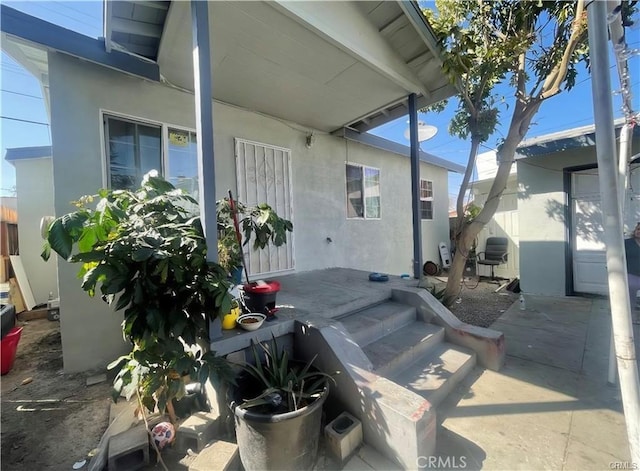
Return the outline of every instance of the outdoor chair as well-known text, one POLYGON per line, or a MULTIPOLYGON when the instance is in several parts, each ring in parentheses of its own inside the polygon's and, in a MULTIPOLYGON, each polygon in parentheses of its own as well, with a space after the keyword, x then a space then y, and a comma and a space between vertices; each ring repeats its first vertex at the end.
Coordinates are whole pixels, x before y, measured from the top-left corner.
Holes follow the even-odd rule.
POLYGON ((477 264, 481 265, 490 266, 491 270, 491 280, 495 280, 494 268, 499 265, 507 263, 508 257, 508 239, 505 237, 489 237, 486 242, 485 251, 477 253, 477 264))

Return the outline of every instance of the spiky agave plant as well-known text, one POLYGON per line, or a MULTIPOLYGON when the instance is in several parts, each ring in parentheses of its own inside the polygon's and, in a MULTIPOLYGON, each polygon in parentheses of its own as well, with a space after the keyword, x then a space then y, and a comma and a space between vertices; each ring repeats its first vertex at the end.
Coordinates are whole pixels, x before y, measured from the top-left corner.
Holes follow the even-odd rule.
POLYGON ((295 411, 312 403, 319 397, 328 386, 329 381, 335 382, 333 376, 315 369, 312 365, 317 355, 305 364, 290 359, 286 350, 279 351, 276 339, 273 335, 270 343, 262 342, 258 344, 260 348, 264 353, 264 362, 260 356, 258 346, 252 341, 251 348, 255 364, 247 363, 241 366, 244 371, 258 383, 261 393, 256 397, 245 400, 238 406, 243 409, 257 408, 261 412, 281 413, 295 411))

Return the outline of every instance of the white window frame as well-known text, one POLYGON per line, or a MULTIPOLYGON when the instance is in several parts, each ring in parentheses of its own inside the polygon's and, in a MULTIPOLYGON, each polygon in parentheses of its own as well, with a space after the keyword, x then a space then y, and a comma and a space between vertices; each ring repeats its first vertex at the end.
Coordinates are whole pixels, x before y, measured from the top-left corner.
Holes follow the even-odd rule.
POLYGON ((104 109, 100 109, 100 133, 102 144, 102 179, 104 188, 111 188, 110 181, 110 174, 109 153, 107 148, 108 142, 108 137, 105 132, 105 120, 110 117, 149 126, 159 126, 161 129, 161 167, 160 172, 164 179, 168 166, 169 152, 168 154, 169 142, 169 129, 188 132, 195 134, 197 139, 197 133, 195 128, 179 125, 175 125, 171 123, 144 118, 104 109))
POLYGON ((420 179, 420 192, 419 194, 421 203, 424 202, 431 202, 431 218, 425 217, 423 215, 422 204, 420 210, 420 216, 421 220, 425 220, 429 221, 434 220, 434 190, 433 181, 425 179, 420 179), (423 185, 425 181, 426 185, 425 191, 429 192, 429 185, 431 188, 431 196, 427 196, 423 197, 422 195, 423 185))
MULTIPOLYGON (((159 131, 159 140, 160 152, 159 159, 160 167, 159 171, 164 175, 163 142, 163 132, 162 125, 158 123, 151 123, 135 119, 109 114, 111 113, 103 113, 102 118, 102 125, 104 137, 103 147, 104 151, 104 157, 106 173, 103 178, 106 183, 106 188, 112 188, 111 163, 111 153, 109 149, 109 137, 106 131, 108 120, 113 119, 121 122, 133 124, 137 126, 143 126, 152 127, 159 131)), ((135 168, 136 173, 142 171, 138 168, 135 168)), ((137 149, 138 153, 141 150, 137 149)), ((141 162, 134 162, 139 164, 141 162)))
POLYGON ((379 187, 381 188, 381 172, 380 168, 374 167, 368 165, 360 164, 355 162, 345 161, 344 173, 345 177, 344 187, 345 191, 345 204, 346 220, 382 220, 382 198, 381 194, 379 195, 380 207, 380 213, 379 217, 367 217, 366 211, 365 188, 364 186, 365 182, 365 170, 368 169, 373 170, 378 172, 379 182, 379 187), (363 205, 363 217, 356 216, 352 217, 348 215, 347 197, 348 199, 347 186, 347 175, 346 168, 347 166, 360 167, 361 173, 362 188, 361 189, 363 205))

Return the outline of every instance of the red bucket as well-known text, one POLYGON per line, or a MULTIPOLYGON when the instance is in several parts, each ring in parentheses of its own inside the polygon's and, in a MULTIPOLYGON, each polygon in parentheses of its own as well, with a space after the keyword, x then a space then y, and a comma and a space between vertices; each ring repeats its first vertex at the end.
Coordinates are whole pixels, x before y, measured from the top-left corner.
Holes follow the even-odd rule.
POLYGON ((24 327, 13 327, 0 342, 0 372, 3 376, 11 371, 15 358, 18 344, 21 337, 21 333, 24 327))

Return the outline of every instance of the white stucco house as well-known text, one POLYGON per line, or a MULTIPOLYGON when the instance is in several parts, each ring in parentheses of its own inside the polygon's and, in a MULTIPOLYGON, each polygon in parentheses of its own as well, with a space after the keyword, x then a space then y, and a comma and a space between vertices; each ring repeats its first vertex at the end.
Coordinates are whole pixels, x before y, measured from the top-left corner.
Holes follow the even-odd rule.
POLYGON ((20 258, 36 304, 46 303, 50 294, 57 298, 57 259, 53 258, 46 262, 39 256, 41 252, 44 241, 41 234, 41 224, 42 218, 55 214, 54 203, 52 155, 51 146, 39 146, 35 147, 15 148, 7 149, 4 158, 16 168, 16 207, 18 215, 18 238, 20 250, 20 258))
MULTIPOLYGON (((595 127, 590 125, 527 139, 519 146, 508 184, 496 215, 479 237, 480 251, 487 236, 499 235, 508 237, 510 242, 510 259, 514 259, 513 272, 508 265, 495 272, 520 277, 521 288, 527 293, 554 296, 581 294, 608 295, 608 287, 597 162, 595 144, 595 127)), ((626 237, 640 219, 640 131, 636 125, 633 130, 629 180, 626 186, 624 220, 626 237)), ((478 157, 478 181, 473 186, 474 197, 481 201, 488 191, 497 166, 494 151, 478 157)), ((617 120, 615 133, 619 136, 623 121, 617 120)))
MULTIPOLYGON (((608 287, 603 227, 595 143, 595 126, 591 125, 525 140, 518 149, 517 166, 521 285, 526 292, 549 295, 568 295, 582 293, 608 295, 608 287)), ((640 161, 637 156, 640 151, 640 130, 635 125, 632 136, 632 149, 630 155, 629 180, 626 187, 623 219, 626 237, 640 219, 640 161)), ((616 121, 616 135, 619 136, 623 121, 616 121)))
MULTIPOLYGON (((416 227, 412 222, 412 162, 419 162, 419 215, 423 260, 438 259, 437 243, 448 239, 448 172, 463 172, 462 167, 439 158, 368 134, 369 129, 452 95, 454 90, 441 70, 433 35, 416 2, 212 2, 208 3, 212 78, 211 94, 213 107, 213 154, 205 157, 215 169, 215 198, 223 198, 229 189, 247 204, 265 201, 294 223, 293 237, 283 250, 269 259, 250 256, 250 273, 263 276, 335 267, 344 267, 398 274, 412 272, 416 227)), ((136 186, 144 172, 158 167, 169 180, 197 196, 199 176, 196 153, 197 134, 192 35, 191 2, 171 1, 105 2, 105 38, 91 39, 2 6, 2 49, 41 80, 51 118, 53 189, 53 213, 59 216, 74 209, 69 203, 100 188, 136 186)), ((64 367, 68 373, 103 366, 127 348, 119 335, 121 318, 99 300, 88 298, 79 286, 74 265, 58 263, 57 276, 60 299, 64 367)))

